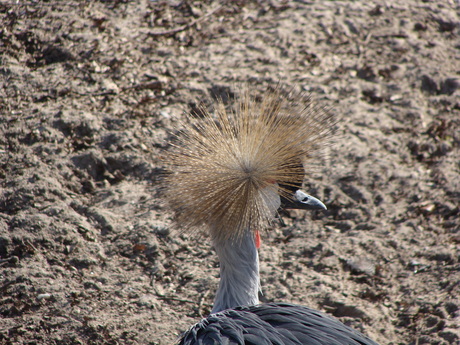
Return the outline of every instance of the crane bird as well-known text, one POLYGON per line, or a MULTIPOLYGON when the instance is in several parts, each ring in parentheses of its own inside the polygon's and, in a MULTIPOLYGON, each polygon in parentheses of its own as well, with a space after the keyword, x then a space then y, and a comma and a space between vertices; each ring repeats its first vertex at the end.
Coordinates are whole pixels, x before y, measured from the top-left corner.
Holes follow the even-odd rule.
POLYGON ((261 99, 253 98, 248 91, 242 93, 233 109, 227 110, 222 101, 217 102, 213 113, 205 110, 201 117, 188 116, 190 125, 178 134, 169 154, 168 173, 165 178, 167 198, 179 224, 189 229, 206 228, 220 261, 220 281, 211 314, 185 332, 180 340, 180 344, 188 345, 195 344, 358 344, 363 345, 376 343, 330 316, 306 307, 284 303, 259 304, 258 294, 260 289, 258 247, 260 243, 259 231, 274 217, 280 208, 326 209, 322 202, 300 190, 305 174, 305 167, 319 158, 332 137, 335 120, 331 114, 311 101, 309 97, 293 92, 287 92, 277 87, 266 91, 261 99))

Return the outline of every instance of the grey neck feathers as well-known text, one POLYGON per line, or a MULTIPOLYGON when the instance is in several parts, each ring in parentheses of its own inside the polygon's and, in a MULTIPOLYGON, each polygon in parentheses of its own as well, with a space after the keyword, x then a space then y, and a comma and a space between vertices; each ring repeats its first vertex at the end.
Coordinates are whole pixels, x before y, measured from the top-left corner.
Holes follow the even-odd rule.
POLYGON ((220 261, 220 281, 213 308, 212 313, 218 312, 230 308, 243 305, 254 305, 259 303, 258 294, 260 289, 259 272, 259 263, 258 252, 255 243, 254 235, 251 231, 247 231, 240 240, 223 242, 214 241, 214 246, 220 261))

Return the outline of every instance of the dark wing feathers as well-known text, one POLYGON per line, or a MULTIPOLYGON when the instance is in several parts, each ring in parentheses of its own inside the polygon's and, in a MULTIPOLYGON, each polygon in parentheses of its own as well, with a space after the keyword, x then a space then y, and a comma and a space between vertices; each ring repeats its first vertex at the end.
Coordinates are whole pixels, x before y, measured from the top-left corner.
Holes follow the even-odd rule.
POLYGON ((358 332, 346 326, 335 319, 323 313, 302 306, 281 304, 266 304, 254 306, 239 307, 214 314, 198 323, 185 333, 180 342, 181 345, 190 345, 194 344, 207 345, 219 344, 260 345, 378 345, 358 332))

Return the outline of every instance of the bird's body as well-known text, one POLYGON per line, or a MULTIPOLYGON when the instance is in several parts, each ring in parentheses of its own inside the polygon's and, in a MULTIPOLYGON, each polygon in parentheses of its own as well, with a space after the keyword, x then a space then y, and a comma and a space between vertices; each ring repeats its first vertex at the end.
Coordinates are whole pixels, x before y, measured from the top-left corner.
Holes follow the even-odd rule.
POLYGON ((321 312, 302 306, 284 303, 270 303, 266 304, 235 307, 211 315, 190 328, 181 340, 180 345, 242 344, 267 345, 277 344, 282 345, 361 345, 376 345, 376 343, 365 337, 360 333, 346 326, 335 319, 321 312))
POLYGON ((306 344, 317 345, 324 344, 377 345, 368 338, 326 315, 305 307, 286 304, 259 304, 258 294, 260 290, 258 253, 257 246, 258 232, 264 224, 272 219, 280 207, 311 209, 326 209, 321 202, 298 189, 303 180, 305 166, 320 155, 322 150, 331 137, 334 118, 321 108, 314 106, 309 98, 286 97, 278 87, 266 93, 260 102, 244 93, 235 110, 228 112, 222 103, 217 104, 216 116, 205 112, 204 117, 178 136, 178 142, 171 153, 170 166, 171 173, 166 177, 167 188, 166 195, 181 224, 189 228, 203 227, 207 229, 220 260, 220 281, 211 315, 194 326, 182 336, 180 344, 306 344))

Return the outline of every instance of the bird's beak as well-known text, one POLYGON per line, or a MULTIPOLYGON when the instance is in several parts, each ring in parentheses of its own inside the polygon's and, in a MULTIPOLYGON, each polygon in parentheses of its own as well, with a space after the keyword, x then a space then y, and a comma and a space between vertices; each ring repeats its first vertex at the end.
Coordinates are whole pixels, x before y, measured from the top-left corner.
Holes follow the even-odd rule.
POLYGON ((299 189, 294 193, 290 199, 282 197, 282 202, 281 207, 287 209, 298 209, 319 210, 326 210, 327 208, 320 200, 312 196, 307 194, 299 189))

